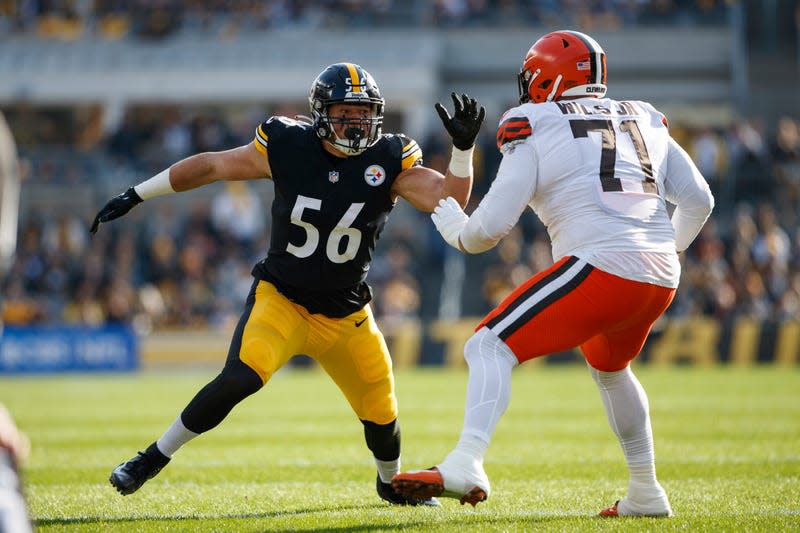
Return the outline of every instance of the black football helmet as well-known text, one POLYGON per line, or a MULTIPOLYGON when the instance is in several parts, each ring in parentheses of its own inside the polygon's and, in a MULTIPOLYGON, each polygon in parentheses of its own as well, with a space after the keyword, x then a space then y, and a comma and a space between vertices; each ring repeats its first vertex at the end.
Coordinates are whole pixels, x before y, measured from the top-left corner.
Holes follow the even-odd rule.
POLYGON ((337 63, 327 67, 317 76, 310 88, 309 101, 314 128, 318 137, 332 144, 340 151, 348 155, 358 155, 374 144, 380 138, 383 119, 384 100, 374 79, 366 70, 354 63, 337 63), (328 106, 337 103, 366 103, 371 105, 371 118, 367 120, 353 119, 346 120, 345 139, 340 138, 335 131, 328 113, 328 106))

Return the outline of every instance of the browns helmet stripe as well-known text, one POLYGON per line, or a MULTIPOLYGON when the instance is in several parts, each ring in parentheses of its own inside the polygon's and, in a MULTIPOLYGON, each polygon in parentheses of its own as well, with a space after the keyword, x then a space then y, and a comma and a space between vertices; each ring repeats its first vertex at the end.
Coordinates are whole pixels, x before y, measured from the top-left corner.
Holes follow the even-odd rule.
POLYGON ((350 75, 351 84, 350 84, 352 91, 356 93, 361 92, 362 88, 362 83, 359 76, 358 71, 355 65, 351 63, 346 63, 346 65, 350 75))
POLYGON ((498 148, 509 142, 522 140, 528 137, 532 134, 532 128, 528 119, 526 116, 512 116, 502 121, 498 129, 496 140, 498 148))
POLYGON ((591 37, 583 33, 574 31, 564 31, 567 33, 579 39, 587 48, 590 58, 591 75, 594 84, 604 84, 605 70, 605 55, 601 46, 591 37))

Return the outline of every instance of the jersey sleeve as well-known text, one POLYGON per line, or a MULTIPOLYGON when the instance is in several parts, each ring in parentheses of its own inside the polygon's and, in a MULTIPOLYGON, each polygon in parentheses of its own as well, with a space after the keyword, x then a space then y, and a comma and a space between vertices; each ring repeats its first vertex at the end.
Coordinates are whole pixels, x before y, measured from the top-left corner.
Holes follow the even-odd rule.
POLYGON ((667 118, 665 114, 656 108, 648 102, 642 101, 636 102, 649 113, 651 117, 652 121, 654 125, 660 124, 668 128, 669 126, 667 118))
POLYGON ((676 206, 671 219, 675 234, 676 248, 679 252, 685 250, 689 246, 705 223, 714 207, 714 199, 707 183, 687 153, 674 140, 670 138, 667 159, 667 174, 665 178, 665 198, 676 206))
POLYGON ((406 170, 414 166, 418 166, 423 164, 422 156, 423 156, 422 150, 416 141, 402 134, 397 136, 400 140, 402 145, 402 162, 401 166, 402 170, 406 170))
POLYGON ((262 123, 256 129, 253 142, 256 148, 263 154, 268 155, 269 146, 271 141, 274 143, 281 138, 286 138, 291 128, 296 128, 301 124, 296 120, 288 117, 280 116, 272 116, 262 123))
POLYGON ((465 251, 474 254, 483 252, 494 247, 515 225, 534 195, 538 180, 535 149, 531 144, 523 143, 513 149, 503 156, 495 178, 492 183, 489 190, 470 217, 460 236, 461 243, 465 251))
POLYGON ((253 142, 257 150, 263 154, 267 155, 269 142, 269 137, 268 130, 269 120, 264 122, 257 127, 255 132, 255 136, 253 142))

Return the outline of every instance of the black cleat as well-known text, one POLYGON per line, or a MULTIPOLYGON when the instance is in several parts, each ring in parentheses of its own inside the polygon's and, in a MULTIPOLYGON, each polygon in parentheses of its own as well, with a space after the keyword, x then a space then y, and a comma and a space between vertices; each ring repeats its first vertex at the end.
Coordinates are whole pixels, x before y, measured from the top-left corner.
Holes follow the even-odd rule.
POLYGON ((144 452, 138 452, 137 456, 132 458, 126 462, 119 465, 113 470, 109 479, 110 483, 115 487, 120 494, 125 495, 131 494, 138 490, 146 481, 152 478, 159 473, 164 466, 170 461, 170 458, 163 455, 153 442, 144 452))
POLYGON ((407 496, 404 496, 393 489, 391 483, 383 483, 379 475, 376 480, 376 488, 379 495, 382 499, 393 505, 401 505, 416 506, 420 505, 437 507, 441 506, 440 502, 434 497, 424 499, 407 496))

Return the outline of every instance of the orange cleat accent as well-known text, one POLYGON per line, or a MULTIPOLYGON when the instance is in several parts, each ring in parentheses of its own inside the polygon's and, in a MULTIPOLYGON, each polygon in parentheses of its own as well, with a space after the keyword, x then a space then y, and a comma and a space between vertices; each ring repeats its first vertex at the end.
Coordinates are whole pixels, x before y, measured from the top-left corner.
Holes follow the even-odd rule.
POLYGON ((487 498, 485 491, 476 486, 472 488, 469 492, 460 498, 461 505, 468 503, 475 507, 478 503, 486 500, 487 498))
POLYGON ((436 467, 429 468, 431 469, 403 472, 394 475, 392 479, 392 488, 397 492, 407 497, 426 499, 442 495, 444 491, 444 481, 440 473, 436 467))
POLYGON ((486 492, 477 485, 465 494, 458 494, 445 491, 444 479, 436 466, 429 469, 396 473, 392 479, 392 486, 395 491, 407 497, 422 499, 427 499, 441 496, 446 497, 458 498, 462 505, 468 503, 475 507, 478 503, 487 500, 486 492))
POLYGON ((615 517, 619 517, 618 508, 619 500, 611 506, 600 511, 599 516, 604 518, 615 517))
POLYGON ((661 518, 674 516, 672 510, 667 501, 657 502, 649 508, 637 507, 626 498, 621 499, 623 500, 618 500, 611 506, 600 511, 599 516, 608 518, 619 517, 644 517, 661 518))

